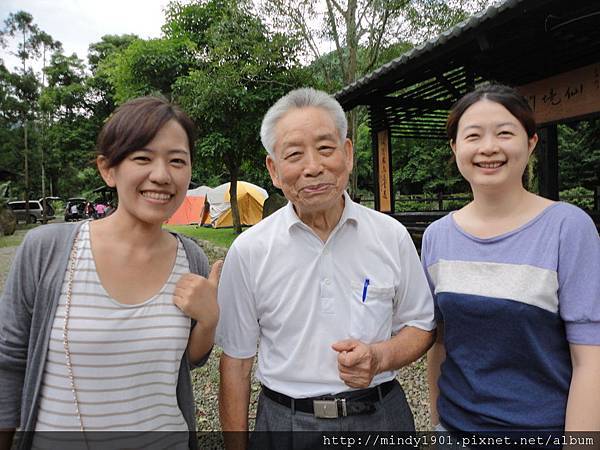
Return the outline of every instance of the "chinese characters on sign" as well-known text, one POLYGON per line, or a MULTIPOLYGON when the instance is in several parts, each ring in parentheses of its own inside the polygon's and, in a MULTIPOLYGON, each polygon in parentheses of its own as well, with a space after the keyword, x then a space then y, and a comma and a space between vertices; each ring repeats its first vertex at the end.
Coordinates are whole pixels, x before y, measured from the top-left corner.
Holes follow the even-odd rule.
POLYGON ((598 63, 525 85, 518 88, 528 101, 534 112, 537 124, 542 124, 581 116, 600 111, 600 63, 598 63))
POLYGON ((383 212, 391 212, 391 202, 389 168, 389 143, 388 130, 382 130, 377 133, 378 141, 378 164, 380 211, 383 212))

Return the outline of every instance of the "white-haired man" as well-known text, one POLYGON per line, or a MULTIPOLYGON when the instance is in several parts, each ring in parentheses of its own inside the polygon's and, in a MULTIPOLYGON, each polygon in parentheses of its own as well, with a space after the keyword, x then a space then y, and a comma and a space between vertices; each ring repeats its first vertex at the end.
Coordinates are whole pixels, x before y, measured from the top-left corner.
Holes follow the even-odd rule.
MULTIPOLYGON (((413 418, 401 387, 395 380, 396 370, 420 357, 432 345, 434 322, 431 294, 414 246, 406 229, 392 218, 354 203, 345 191, 353 161, 352 142, 346 138, 347 126, 345 114, 337 101, 324 92, 303 88, 291 92, 277 101, 264 116, 260 137, 268 152, 266 164, 274 185, 282 190, 289 204, 239 236, 229 250, 222 272, 218 295, 221 313, 216 342, 224 349, 221 361, 220 412, 223 431, 247 431, 251 370, 258 343, 258 366, 256 375, 262 384, 255 431, 316 431, 321 432, 414 430, 413 418)), ((291 446, 292 433, 275 433, 277 437, 262 436, 255 448, 283 448, 291 446)), ((317 446, 304 434, 305 448, 317 446)))

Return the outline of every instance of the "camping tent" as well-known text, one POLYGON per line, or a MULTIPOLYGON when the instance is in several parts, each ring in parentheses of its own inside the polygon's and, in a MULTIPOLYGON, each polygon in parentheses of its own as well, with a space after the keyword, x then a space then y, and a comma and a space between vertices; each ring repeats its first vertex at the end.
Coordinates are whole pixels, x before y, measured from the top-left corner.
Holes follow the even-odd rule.
POLYGON ((170 225, 186 225, 200 222, 201 216, 205 201, 205 195, 199 196, 194 195, 194 190, 188 190, 186 197, 181 205, 173 215, 165 222, 170 225))
POLYGON ((208 186, 202 186, 188 190, 186 195, 189 197, 204 197, 212 188, 208 186))
MULTIPOLYGON (((240 220, 242 225, 253 225, 261 220, 263 204, 269 194, 263 188, 244 181, 238 181, 237 186, 237 196, 238 206, 240 213, 240 220)), ((211 223, 214 228, 228 227, 233 225, 230 198, 230 183, 225 183, 215 188, 208 192, 207 196, 210 207, 210 217, 211 223)))

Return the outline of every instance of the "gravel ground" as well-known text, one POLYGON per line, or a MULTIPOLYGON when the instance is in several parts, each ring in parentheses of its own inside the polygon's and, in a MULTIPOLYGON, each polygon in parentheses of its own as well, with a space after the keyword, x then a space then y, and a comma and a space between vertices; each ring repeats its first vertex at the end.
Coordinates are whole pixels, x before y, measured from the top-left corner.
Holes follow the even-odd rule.
POLYGON ((14 257, 17 247, 4 247, 0 249, 0 290, 3 289, 4 283, 8 274, 12 260, 14 257))
MULTIPOLYGON (((194 390, 194 395, 197 407, 197 422, 199 431, 212 431, 220 429, 218 417, 218 404, 217 400, 219 380, 218 362, 221 350, 216 347, 206 365, 192 373, 192 378, 194 390)), ((431 430, 428 409, 428 396, 425 359, 421 359, 409 366, 400 370, 398 378, 405 391, 409 403, 415 416, 415 422, 417 430, 431 430)), ((1 290, 17 247, 0 248, 0 288, 1 290)), ((211 264, 216 260, 225 257, 226 249, 218 247, 207 241, 199 241, 208 257, 211 264)), ((250 412, 251 427, 255 416, 257 398, 260 388, 259 384, 255 380, 252 385, 250 412)))

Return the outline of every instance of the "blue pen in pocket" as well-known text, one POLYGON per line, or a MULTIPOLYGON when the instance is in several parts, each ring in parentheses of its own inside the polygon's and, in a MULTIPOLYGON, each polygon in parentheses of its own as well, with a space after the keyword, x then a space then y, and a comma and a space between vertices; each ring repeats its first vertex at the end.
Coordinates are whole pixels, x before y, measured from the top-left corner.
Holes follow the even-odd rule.
POLYGON ((367 277, 364 282, 362 296, 362 302, 365 303, 367 296, 367 292, 370 281, 367 277))

